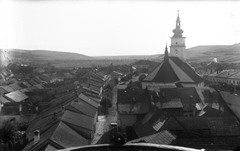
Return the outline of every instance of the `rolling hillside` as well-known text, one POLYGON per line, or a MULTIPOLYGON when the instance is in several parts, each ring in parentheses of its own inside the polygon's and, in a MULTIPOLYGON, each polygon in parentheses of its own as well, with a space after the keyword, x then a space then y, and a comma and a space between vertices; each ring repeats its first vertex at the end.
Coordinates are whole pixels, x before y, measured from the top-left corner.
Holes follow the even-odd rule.
POLYGON ((203 62, 213 60, 211 59, 216 58, 219 60, 217 61, 228 63, 240 63, 240 44, 236 44, 234 45, 222 45, 204 46, 199 46, 190 48, 185 51, 185 55, 187 60, 192 61, 199 62, 203 62))
MULTIPOLYGON (((212 61, 213 58, 217 58, 218 61, 226 63, 240 63, 240 44, 237 44, 233 45, 214 45, 198 46, 190 48, 185 50, 185 56, 187 61, 200 62, 207 62, 212 61)), ((144 57, 150 60, 162 60, 163 58, 163 54, 158 54, 160 55, 151 55, 144 57)))
POLYGON ((84 55, 76 53, 64 52, 55 51, 39 50, 33 50, 35 51, 30 51, 30 55, 31 54, 41 60, 91 60, 95 58, 84 55))
MULTIPOLYGON (((17 49, 13 49, 9 51, 7 51, 1 50, 1 58, 2 57, 10 57, 7 59, 13 60, 29 62, 34 61, 64 61, 87 60, 107 60, 105 59, 114 60, 141 60, 139 59, 151 60, 159 62, 163 59, 163 54, 151 55, 136 55, 114 56, 110 56, 92 57, 76 53, 64 52, 57 51, 37 50, 27 50, 17 49), (5 52, 5 55, 2 55, 3 53, 2 52, 5 52)), ((198 46, 190 48, 185 51, 185 56, 188 61, 201 62, 208 62, 212 60, 213 58, 217 58, 218 61, 228 63, 240 63, 240 44, 237 44, 233 45, 214 45, 198 46)))
POLYGON ((1 56, 10 60, 19 61, 29 62, 32 61, 56 61, 75 60, 94 60, 95 58, 80 54, 67 52, 52 51, 42 50, 29 50, 15 49, 11 49, 9 50, 1 50, 1 54, 3 54, 4 51, 4 55, 1 55, 1 56))

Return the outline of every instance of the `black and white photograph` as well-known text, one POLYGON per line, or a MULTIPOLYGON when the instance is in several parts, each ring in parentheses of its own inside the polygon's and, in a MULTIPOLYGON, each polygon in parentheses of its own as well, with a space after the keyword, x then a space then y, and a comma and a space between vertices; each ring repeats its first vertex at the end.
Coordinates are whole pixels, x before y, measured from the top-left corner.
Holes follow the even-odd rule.
POLYGON ((222 150, 235 151, 240 150, 240 0, 235 0, 0 0, 0 151, 146 151, 218 151, 222 150))

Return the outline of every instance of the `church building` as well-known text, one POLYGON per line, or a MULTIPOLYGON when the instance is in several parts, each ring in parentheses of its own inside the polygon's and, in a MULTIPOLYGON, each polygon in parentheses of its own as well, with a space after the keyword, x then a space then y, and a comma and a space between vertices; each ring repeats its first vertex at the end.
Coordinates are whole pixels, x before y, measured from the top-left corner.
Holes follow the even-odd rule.
POLYGON ((180 26, 180 20, 179 13, 178 13, 175 30, 174 28, 173 32, 174 34, 171 38, 170 54, 169 55, 167 47, 166 45, 164 59, 160 65, 158 66, 143 80, 142 85, 143 89, 147 88, 146 87, 150 90, 158 90, 161 88, 187 87, 199 87, 203 86, 203 81, 202 77, 199 76, 189 64, 185 62, 184 54, 185 48, 185 37, 182 36, 183 31, 180 26))

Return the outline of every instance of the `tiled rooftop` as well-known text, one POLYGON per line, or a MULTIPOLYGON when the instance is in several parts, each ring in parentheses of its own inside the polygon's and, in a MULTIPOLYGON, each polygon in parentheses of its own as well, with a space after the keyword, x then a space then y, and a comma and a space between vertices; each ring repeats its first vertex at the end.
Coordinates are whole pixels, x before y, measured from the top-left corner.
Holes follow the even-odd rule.
POLYGON ((29 97, 20 91, 18 90, 16 91, 15 91, 5 94, 5 96, 15 102, 19 102, 23 101, 29 97))

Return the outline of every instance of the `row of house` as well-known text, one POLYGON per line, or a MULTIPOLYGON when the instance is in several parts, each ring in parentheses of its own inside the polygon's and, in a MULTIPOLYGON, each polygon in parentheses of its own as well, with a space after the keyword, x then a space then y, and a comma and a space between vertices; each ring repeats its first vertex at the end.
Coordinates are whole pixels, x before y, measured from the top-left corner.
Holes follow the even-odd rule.
POLYGON ((118 116, 121 126, 132 126, 136 123, 138 119, 155 109, 161 110, 164 115, 167 116, 173 115, 177 117, 194 117, 209 116, 214 117, 231 115, 231 113, 220 97, 220 96, 214 89, 210 93, 208 89, 189 87, 185 88, 164 88, 160 89, 160 92, 139 89, 139 90, 132 91, 127 89, 118 89, 118 100, 117 104, 118 110, 118 116), (206 97, 210 95, 212 96, 210 98, 206 97))
POLYGON ((235 70, 231 69, 232 70, 224 70, 218 73, 217 72, 212 74, 206 75, 204 77, 205 80, 211 82, 216 83, 220 83, 220 82, 229 84, 238 85, 240 84, 240 72, 239 70, 235 70))
POLYGON ((43 89, 50 88, 50 86, 46 84, 51 83, 50 77, 49 80, 41 78, 41 76, 36 76, 36 77, 29 79, 31 78, 28 78, 24 80, 18 81, 12 84, 6 85, 4 85, 0 86, 0 90, 1 98, 2 98, 6 98, 3 100, 1 99, 0 102, 2 104, 4 104, 4 101, 5 99, 9 99, 10 102, 21 102, 27 99, 29 97, 26 97, 24 93, 27 92, 29 92, 38 89, 43 89), (23 97, 20 97, 21 96, 23 97))
POLYGON ((97 118, 97 112, 99 103, 91 99, 85 95, 81 93, 78 97, 76 94, 67 94, 55 99, 50 102, 50 106, 35 118, 30 124, 26 132, 29 142, 27 146, 26 146, 24 150, 47 150, 49 149, 54 150, 66 148, 70 147, 79 146, 90 144, 95 130, 95 126, 97 118))
MULTIPOLYGON (((26 132, 29 142, 24 150, 55 150, 91 144, 95 131, 96 123, 98 118, 98 112, 102 96, 102 91, 104 86, 108 84, 110 77, 103 73, 91 71, 82 76, 78 81, 73 82, 76 86, 75 91, 69 92, 65 92, 58 95, 48 103, 46 109, 41 112, 30 124, 26 132)), ((64 84, 60 87, 64 88, 64 84)))

